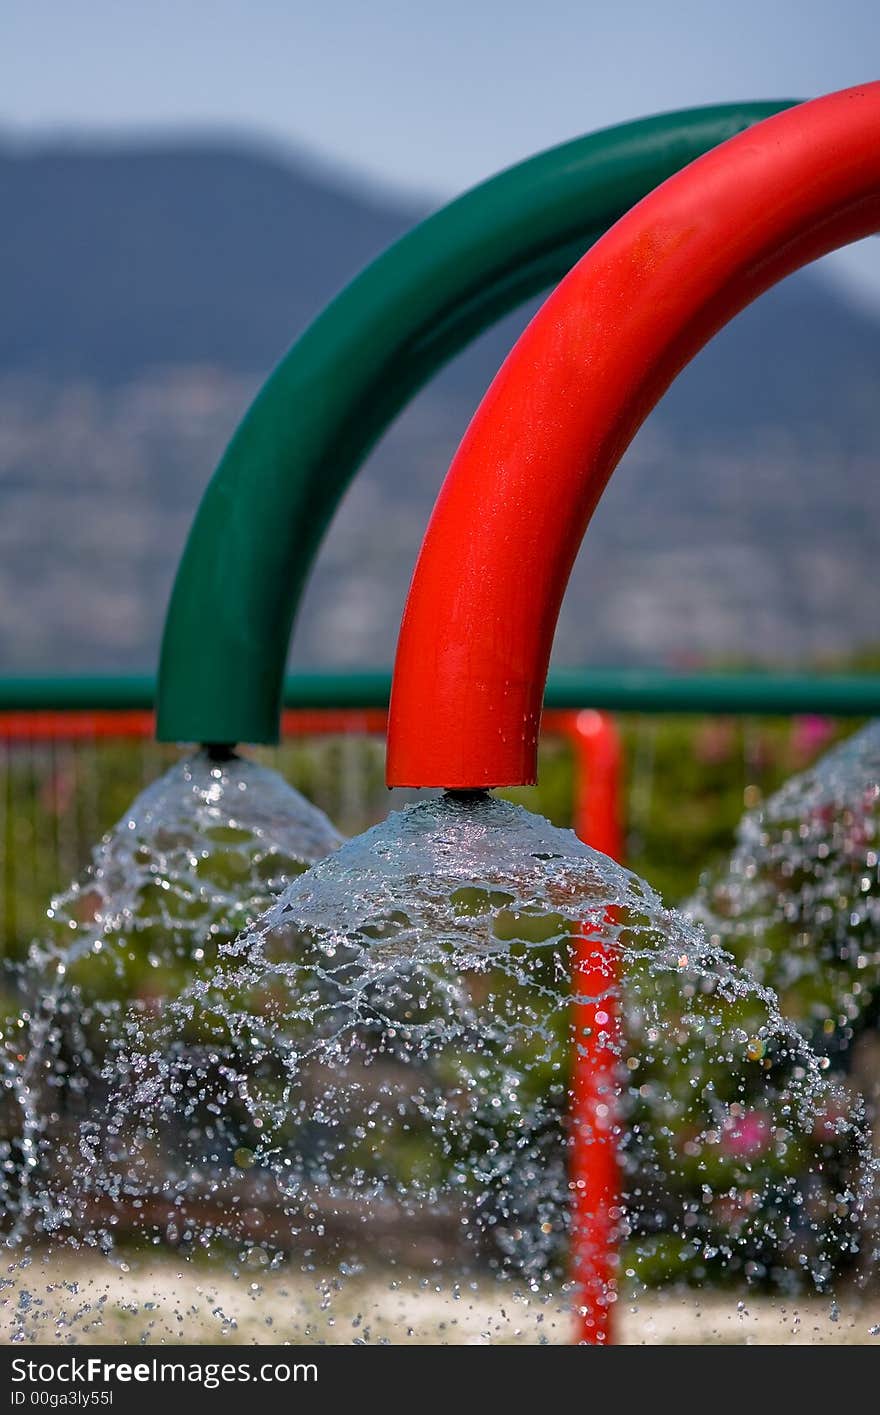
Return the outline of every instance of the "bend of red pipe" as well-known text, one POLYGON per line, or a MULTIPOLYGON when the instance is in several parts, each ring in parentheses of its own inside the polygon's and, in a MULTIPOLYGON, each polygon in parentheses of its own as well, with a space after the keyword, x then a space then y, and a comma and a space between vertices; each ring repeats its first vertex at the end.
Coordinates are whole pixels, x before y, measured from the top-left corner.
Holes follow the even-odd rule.
POLYGON ((440 492, 414 572, 399 639, 390 710, 387 778, 390 785, 478 788, 534 782, 541 703, 556 621, 574 558, 607 481, 639 426, 681 369, 720 328, 759 294, 802 265, 880 228, 880 82, 823 97, 779 114, 724 143, 666 181, 610 229, 551 294, 505 361, 469 426, 440 492))

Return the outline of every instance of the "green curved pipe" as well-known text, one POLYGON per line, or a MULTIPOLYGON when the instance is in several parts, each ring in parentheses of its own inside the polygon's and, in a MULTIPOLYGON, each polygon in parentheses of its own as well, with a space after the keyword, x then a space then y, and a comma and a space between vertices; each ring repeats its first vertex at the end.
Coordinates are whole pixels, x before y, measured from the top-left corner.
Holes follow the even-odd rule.
POLYGON ((673 172, 749 125, 791 105, 781 101, 688 110, 629 123, 575 140, 529 159, 475 188, 417 226, 363 271, 315 320, 272 373, 239 426, 202 499, 178 570, 165 625, 159 669, 157 735, 161 741, 277 742, 285 665, 296 609, 322 537, 358 466, 398 412, 439 367, 503 314, 557 281, 610 224, 673 172))

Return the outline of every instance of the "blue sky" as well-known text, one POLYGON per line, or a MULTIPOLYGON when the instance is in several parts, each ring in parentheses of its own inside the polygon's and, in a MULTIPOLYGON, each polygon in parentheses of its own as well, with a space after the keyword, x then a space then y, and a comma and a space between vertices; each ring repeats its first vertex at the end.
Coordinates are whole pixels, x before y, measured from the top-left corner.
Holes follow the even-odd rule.
MULTIPOLYGON (((20 138, 69 129, 118 136, 134 130, 226 130, 261 136, 302 148, 384 184, 438 200, 534 151, 590 129, 662 109, 733 99, 813 95, 880 76, 880 0, 605 0, 435 0, 148 0, 2 0, 0 7, 0 129, 20 138)), ((835 268, 856 292, 880 304, 880 240, 833 258, 835 268)))

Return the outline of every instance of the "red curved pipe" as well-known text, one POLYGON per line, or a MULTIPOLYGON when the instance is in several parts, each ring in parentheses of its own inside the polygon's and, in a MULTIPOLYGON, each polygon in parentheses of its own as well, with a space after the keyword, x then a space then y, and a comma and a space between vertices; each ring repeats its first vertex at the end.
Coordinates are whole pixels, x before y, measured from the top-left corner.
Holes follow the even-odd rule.
POLYGON ((665 182, 621 219, 583 258, 550 296, 511 352, 480 405, 453 462, 435 507, 414 573, 399 639, 390 711, 388 785, 477 788, 533 782, 543 687, 559 608, 577 550, 611 473, 643 420, 681 369, 718 329, 763 291, 800 266, 880 227, 880 82, 811 101, 773 117, 711 151, 665 182))

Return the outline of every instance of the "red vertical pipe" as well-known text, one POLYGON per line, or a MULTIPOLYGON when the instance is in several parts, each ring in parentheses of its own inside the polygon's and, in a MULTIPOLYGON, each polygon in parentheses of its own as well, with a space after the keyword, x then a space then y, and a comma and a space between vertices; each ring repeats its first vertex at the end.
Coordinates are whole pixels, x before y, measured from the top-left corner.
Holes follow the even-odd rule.
MULTIPOLYGON (((613 1340, 617 1273, 616 1222, 619 1198, 616 1126, 617 1115, 619 1019, 614 991, 617 981, 613 956, 593 938, 577 938, 572 962, 573 1018, 573 1048, 570 1110, 571 1270, 577 1342, 604 1346, 613 1340)), ((585 843, 619 861, 623 851, 620 810, 621 749, 617 731, 610 716, 588 710, 568 715, 567 733, 576 757, 574 816, 574 830, 585 843)))
POLYGON ((575 832, 584 843, 618 861, 622 859, 624 851, 621 803, 622 750, 614 720, 607 714, 591 709, 565 715, 568 720, 566 730, 576 755, 575 795, 573 805, 573 824, 575 832))

